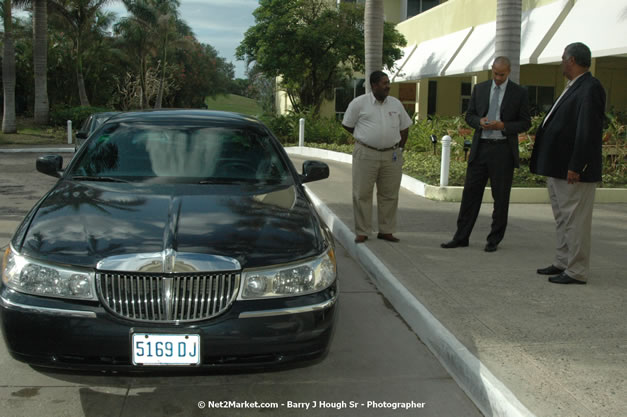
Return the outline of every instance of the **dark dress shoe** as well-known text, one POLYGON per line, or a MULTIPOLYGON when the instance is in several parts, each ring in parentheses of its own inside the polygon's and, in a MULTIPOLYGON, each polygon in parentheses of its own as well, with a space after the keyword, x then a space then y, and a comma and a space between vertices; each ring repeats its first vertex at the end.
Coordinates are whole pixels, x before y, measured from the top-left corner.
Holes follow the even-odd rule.
POLYGON ((368 240, 368 236, 364 235, 357 235, 354 240, 355 243, 362 243, 368 240))
POLYGON ((550 265, 549 267, 537 269, 537 273, 543 275, 557 275, 561 274, 564 270, 554 266, 555 265, 550 265))
POLYGON ((561 284, 574 284, 585 285, 586 283, 585 281, 581 281, 570 277, 570 276, 563 272, 558 275, 551 277, 548 278, 548 281, 552 283, 561 284))
POLYGON ((443 242, 440 246, 443 248, 449 248, 466 247, 469 245, 469 241, 463 241, 451 240, 451 241, 444 243, 443 242))
POLYGON ((377 238, 391 242, 398 242, 401 240, 393 236, 393 234, 388 234, 378 233, 377 238))
POLYGON ((497 246, 499 245, 492 243, 488 242, 485 246, 484 250, 486 251, 484 252, 494 252, 497 250, 497 246))

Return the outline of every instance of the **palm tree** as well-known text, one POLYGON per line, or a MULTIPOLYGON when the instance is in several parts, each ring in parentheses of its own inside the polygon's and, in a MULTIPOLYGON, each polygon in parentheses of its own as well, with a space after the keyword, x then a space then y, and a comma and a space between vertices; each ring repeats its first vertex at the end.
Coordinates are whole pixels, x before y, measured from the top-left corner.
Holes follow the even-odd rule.
MULTIPOLYGON (((124 3, 131 16, 124 25, 118 27, 127 31, 127 34, 133 34, 137 41, 141 40, 144 48, 152 40, 161 56, 160 65, 160 70, 161 74, 158 94, 155 104, 155 108, 161 108, 163 97, 164 84, 167 67, 167 55, 168 49, 171 43, 181 31, 191 33, 191 29, 180 22, 178 9, 180 5, 180 0, 123 0, 124 3), (144 32, 149 37, 142 40, 142 35, 138 33, 136 28, 128 27, 133 25, 137 25, 141 27, 140 31, 144 32)), ((145 66, 146 62, 144 56, 144 67, 140 77, 145 76, 145 66)), ((145 79, 142 86, 145 91, 145 79)), ((145 101, 144 105, 149 105, 145 101)))
MULTIPOLYGON (((113 0, 57 0, 51 3, 51 12, 61 15, 70 27, 70 31, 73 43, 74 43, 75 67, 78 85, 78 90, 81 106, 90 106, 86 91, 84 79, 83 63, 84 43, 88 42, 96 27, 98 14, 103 6, 113 0)), ((110 22, 110 17, 105 21, 110 22)))
POLYGON ((369 77, 372 72, 382 68, 383 43, 384 23, 384 13, 383 0, 366 0, 364 15, 364 35, 365 49, 365 76, 366 80, 365 84, 367 94, 371 91, 369 77))
POLYGON ((150 34, 140 22, 136 18, 132 16, 122 18, 119 22, 114 25, 114 31, 118 37, 117 43, 120 49, 125 51, 127 58, 131 61, 137 60, 136 63, 140 82, 139 103, 139 107, 143 109, 148 106, 146 77, 148 66, 148 62, 150 46, 150 34))
POLYGON ((522 0, 497 0, 496 36, 495 49, 495 56, 506 56, 510 59, 511 65, 511 72, 509 78, 518 84, 520 77, 520 50, 521 28, 522 0))
POLYGON ((21 7, 32 6, 33 10, 33 63, 35 87, 34 120, 36 124, 44 125, 48 123, 49 119, 49 105, 47 87, 47 55, 48 51, 47 28, 47 6, 48 0, 13 0, 13 4, 17 7, 21 7))
POLYGON ((3 112, 2 129, 2 133, 13 133, 17 132, 16 124, 15 103, 15 90, 16 82, 15 59, 15 50, 13 37, 12 20, 12 5, 11 0, 5 0, 0 4, 3 17, 4 28, 3 45, 3 57, 2 72, 3 94, 4 108, 3 112))

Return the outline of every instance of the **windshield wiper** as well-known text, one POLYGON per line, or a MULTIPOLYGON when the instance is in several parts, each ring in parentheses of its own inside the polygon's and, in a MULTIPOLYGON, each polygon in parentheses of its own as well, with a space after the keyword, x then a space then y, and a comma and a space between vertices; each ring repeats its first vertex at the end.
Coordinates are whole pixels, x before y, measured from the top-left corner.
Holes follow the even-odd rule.
POLYGON ((114 177, 98 176, 76 175, 78 176, 74 176, 70 177, 70 179, 80 181, 90 181, 111 182, 115 182, 128 183, 129 181, 119 178, 114 177))

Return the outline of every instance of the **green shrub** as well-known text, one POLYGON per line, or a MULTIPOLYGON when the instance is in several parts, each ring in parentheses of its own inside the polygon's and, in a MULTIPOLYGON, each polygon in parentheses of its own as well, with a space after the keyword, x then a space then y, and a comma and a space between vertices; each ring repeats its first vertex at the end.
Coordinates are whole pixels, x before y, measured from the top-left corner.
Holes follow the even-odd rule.
MULTIPOLYGON (((471 142, 473 131, 467 125, 463 116, 445 118, 436 116, 429 120, 416 120, 409 131, 405 154, 404 173, 428 184, 438 185, 440 180, 441 139, 445 134, 452 137, 449 177, 449 185, 460 186, 464 184, 467 163, 464 148, 464 141, 471 142), (435 155, 430 135, 435 135, 437 139, 435 150, 435 155)), ((316 118, 307 113, 300 115, 292 113, 286 116, 278 116, 287 127, 282 130, 289 133, 280 138, 283 144, 298 144, 298 119, 302 117, 306 118, 305 131, 305 145, 350 154, 353 149, 353 139, 342 127, 340 122, 333 119, 316 118)), ((610 115, 604 136, 608 138, 604 147, 603 187, 624 187, 627 182, 627 151, 625 147, 625 125, 620 122, 619 117, 610 115)), ((532 117, 532 125, 528 133, 519 135, 520 168, 514 171, 514 187, 545 187, 545 177, 532 174, 529 170, 529 163, 536 131, 542 122, 543 114, 532 117)))
MULTIPOLYGON (((270 129, 280 142, 284 145, 288 143, 293 142, 294 132, 293 119, 288 115, 271 115, 265 114, 260 117, 261 121, 270 129)), ((296 137, 298 136, 296 133, 296 137)))
POLYGON ((53 108, 50 113, 51 124, 54 126, 66 126, 68 120, 71 120, 74 129, 78 129, 89 116, 94 113, 113 111, 113 110, 107 108, 86 106, 80 106, 78 107, 61 107, 53 108))
POLYGON ((290 112, 284 115, 265 115, 260 118, 283 144, 292 143, 298 143, 300 119, 305 118, 305 142, 308 144, 316 143, 344 144, 352 143, 352 136, 342 127, 341 123, 333 118, 325 118, 314 114, 313 111, 306 111, 301 113, 290 112))

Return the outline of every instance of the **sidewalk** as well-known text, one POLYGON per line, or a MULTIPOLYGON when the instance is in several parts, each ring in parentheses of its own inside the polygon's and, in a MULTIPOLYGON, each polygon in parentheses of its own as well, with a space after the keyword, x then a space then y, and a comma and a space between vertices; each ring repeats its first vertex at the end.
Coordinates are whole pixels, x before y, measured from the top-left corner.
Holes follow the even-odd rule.
MULTIPOLYGON (((330 179, 307 184, 311 196, 339 242, 361 263, 381 291, 413 330, 440 360, 486 416, 627 416, 627 272, 627 203, 595 204, 592 234, 592 272, 587 286, 565 286, 547 283, 547 277, 536 274, 535 269, 552 263, 555 234, 550 204, 510 204, 508 232, 496 253, 485 253, 483 249, 490 222, 491 204, 484 204, 468 248, 442 249, 439 245, 451 238, 454 232, 459 203, 429 200, 405 189, 400 191, 398 244, 377 240, 375 230, 365 244, 354 245, 351 194, 351 164, 326 159, 331 171, 330 179)), ((311 155, 297 155, 298 148, 288 150, 298 170, 305 159, 322 159, 311 155)))
MULTIPOLYGON (((549 204, 510 204, 508 232, 496 253, 485 253, 483 249, 490 222, 491 204, 484 204, 468 248, 440 249, 439 244, 450 239, 454 232, 459 203, 427 199, 404 188, 400 192, 398 244, 377 240, 374 232, 365 244, 355 245, 352 239, 351 164, 329 160, 336 157, 350 162, 350 156, 308 149, 308 156, 297 155, 298 149, 288 149, 298 170, 305 159, 326 159, 332 172, 329 179, 307 184, 311 196, 339 243, 367 270, 380 291, 446 368, 486 416, 613 417, 627 416, 627 257, 627 203, 595 204, 593 219, 592 273, 587 286, 561 286, 548 283, 546 277, 535 274, 535 269, 551 264, 555 234, 551 209, 549 204)), ((59 146, 59 150, 49 146, 44 152, 73 152, 73 145, 59 146)), ((39 151, 30 147, 20 147, 29 152, 39 151)), ((9 150, 18 153, 18 146, 9 150)))

